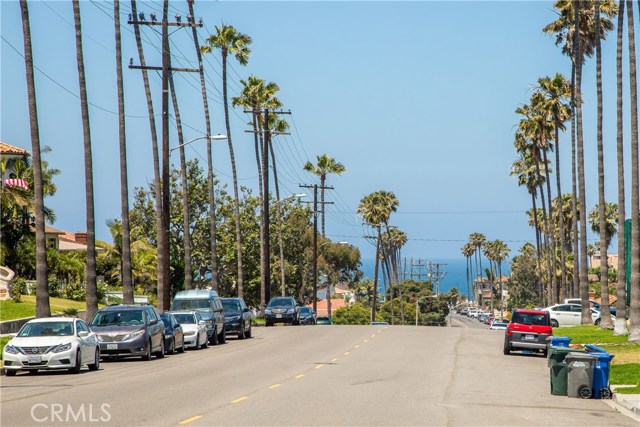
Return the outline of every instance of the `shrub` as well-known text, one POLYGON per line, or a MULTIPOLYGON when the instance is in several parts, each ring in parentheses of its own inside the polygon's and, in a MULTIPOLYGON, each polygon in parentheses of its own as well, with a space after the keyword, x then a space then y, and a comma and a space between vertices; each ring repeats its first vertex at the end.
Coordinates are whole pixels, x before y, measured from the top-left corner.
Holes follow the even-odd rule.
POLYGON ((10 294, 11 300, 17 303, 21 303, 21 296, 27 292, 26 281, 22 278, 17 278, 10 286, 10 294))
MULTIPOLYGON (((370 310, 357 303, 350 306, 340 308, 333 313, 333 323, 340 325, 368 325, 370 322, 370 310)), ((376 318, 377 322, 383 320, 377 312, 376 318)))
POLYGON ((77 317, 78 311, 78 309, 76 308, 71 307, 63 310, 63 314, 66 316, 73 317, 77 317))
POLYGON ((86 289, 83 283, 69 283, 63 290, 61 294, 62 298, 70 299, 76 301, 86 301, 86 289))
POLYGON ((63 288, 63 284, 62 283, 57 277, 53 276, 49 276, 48 278, 48 282, 49 296, 52 297, 60 297, 63 288))

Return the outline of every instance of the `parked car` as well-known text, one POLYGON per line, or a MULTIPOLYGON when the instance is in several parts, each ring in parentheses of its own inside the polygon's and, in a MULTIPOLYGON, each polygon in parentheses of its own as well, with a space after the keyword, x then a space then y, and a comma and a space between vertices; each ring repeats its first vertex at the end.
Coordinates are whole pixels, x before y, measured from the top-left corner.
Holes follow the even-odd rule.
POLYGON ((495 317, 493 316, 488 316, 484 323, 490 326, 491 324, 495 319, 495 317))
POLYGON ((73 373, 79 373, 82 366, 86 365, 91 371, 98 370, 100 365, 100 347, 95 333, 91 332, 88 325, 82 319, 62 317, 34 319, 24 324, 17 334, 5 346, 3 352, 3 359, 6 376, 14 376, 18 371, 23 370, 34 372, 40 370, 55 370, 66 369, 73 373))
POLYGON ((141 356, 143 360, 150 360, 153 353, 157 358, 163 358, 165 354, 164 335, 165 326, 155 307, 148 305, 143 306, 137 305, 115 305, 99 309, 90 325, 91 330, 96 333, 100 346, 100 351, 103 357, 120 357, 141 356))
MULTIPOLYGON (((576 304, 581 305, 581 299, 579 298, 567 298, 563 300, 563 304, 576 304)), ((591 300, 589 300, 592 309, 594 309, 598 311, 601 311, 601 306, 598 302, 591 300)), ((616 315, 617 311, 617 307, 614 305, 610 305, 610 314, 615 315, 616 315)))
POLYGON ((176 293, 172 302, 170 311, 196 311, 201 315, 206 324, 209 341, 212 345, 226 342, 226 333, 224 323, 225 320, 223 307, 221 299, 216 291, 210 290, 189 290, 176 293))
POLYGON ((535 310, 514 309, 509 323, 505 332, 504 346, 503 351, 505 355, 509 355, 512 350, 540 350, 546 357, 547 353, 547 339, 553 334, 551 325, 549 312, 545 311, 535 310))
POLYGON ((226 333, 237 334, 238 339, 250 338, 252 334, 251 328, 253 315, 242 298, 222 298, 221 300, 223 305, 225 318, 225 327, 226 333))
POLYGON ((300 325, 300 307, 293 297, 275 297, 270 300, 265 309, 265 326, 271 326, 276 323, 288 323, 294 325, 300 325))
MULTIPOLYGON (((331 325, 332 323, 331 319, 329 317, 325 316, 318 316, 316 320, 316 324, 319 325, 331 325)), ((370 324, 379 324, 381 323, 373 322, 370 324)))
POLYGON ((467 316, 473 318, 477 318, 479 310, 480 309, 474 308, 469 309, 467 316))
POLYGON ((465 308, 461 309, 459 313, 462 315, 468 315, 469 308, 465 308))
POLYGON ((166 312, 161 314, 161 318, 165 326, 165 352, 171 354, 175 354, 177 351, 181 353, 185 352, 184 335, 183 328, 175 318, 172 313, 166 312))
POLYGON ((500 322, 493 322, 490 326, 489 330, 506 330, 508 325, 508 323, 500 322))
POLYGON ((478 321, 482 323, 485 323, 487 318, 489 317, 489 313, 481 312, 479 312, 477 318, 478 321))
MULTIPOLYGON (((578 304, 559 304, 542 309, 550 313, 551 323, 552 327, 561 327, 576 326, 581 324, 582 310, 582 306, 578 304)), ((591 316, 593 323, 597 325, 600 324, 601 318, 601 312, 591 308, 591 316)), ((615 322, 615 316, 611 315, 612 322, 615 322)))
POLYGON ((300 307, 300 324, 305 325, 315 325, 316 323, 316 315, 312 308, 310 307, 300 307))
POLYGON ((207 348, 209 344, 207 333, 207 327, 206 323, 199 312, 193 311, 186 311, 182 312, 172 312, 173 315, 178 322, 182 326, 184 333, 184 343, 185 347, 194 349, 207 348))

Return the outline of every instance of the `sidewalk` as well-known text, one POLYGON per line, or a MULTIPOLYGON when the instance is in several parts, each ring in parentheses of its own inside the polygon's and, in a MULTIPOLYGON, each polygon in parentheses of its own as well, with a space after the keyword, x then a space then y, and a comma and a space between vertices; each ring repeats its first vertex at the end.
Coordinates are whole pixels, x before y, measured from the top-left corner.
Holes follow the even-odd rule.
POLYGON ((631 418, 636 421, 640 422, 640 394, 622 394, 614 392, 611 400, 602 400, 607 403, 607 404, 621 413, 631 418))

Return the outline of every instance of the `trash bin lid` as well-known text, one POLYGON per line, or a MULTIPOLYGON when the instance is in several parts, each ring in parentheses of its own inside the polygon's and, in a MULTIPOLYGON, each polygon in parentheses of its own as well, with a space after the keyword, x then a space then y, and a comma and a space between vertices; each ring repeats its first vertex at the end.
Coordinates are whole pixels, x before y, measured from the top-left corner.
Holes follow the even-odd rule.
POLYGON ((609 361, 613 359, 615 356, 615 355, 608 353, 594 352, 590 352, 587 354, 589 354, 596 357, 599 360, 605 360, 609 361))
POLYGON ((585 361, 592 362, 596 360, 596 356, 593 355, 588 353, 580 352, 569 352, 566 356, 565 360, 566 360, 568 364, 571 361, 585 361))

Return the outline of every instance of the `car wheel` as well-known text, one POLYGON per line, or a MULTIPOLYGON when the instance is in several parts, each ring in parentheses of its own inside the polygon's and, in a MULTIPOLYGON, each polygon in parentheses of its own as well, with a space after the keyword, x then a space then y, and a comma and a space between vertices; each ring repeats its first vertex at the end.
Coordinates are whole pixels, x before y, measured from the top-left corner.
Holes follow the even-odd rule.
POLYGON ((209 346, 209 342, 206 336, 206 332, 205 334, 204 344, 203 342, 202 347, 203 348, 208 348, 209 346))
POLYGON ((182 340, 182 344, 180 348, 178 348, 178 352, 180 353, 184 353, 185 352, 185 348, 184 337, 182 340))
POLYGON ((148 344, 146 350, 145 355, 142 356, 142 360, 148 361, 151 360, 151 356, 152 356, 151 352, 152 344, 151 346, 151 342, 149 339, 148 344))
POLYGON ((175 337, 172 337, 171 344, 169 352, 169 354, 174 355, 176 353, 175 342, 175 337))
POLYGON ((250 326, 248 330, 248 331, 245 332, 245 338, 247 338, 247 339, 252 337, 252 327, 250 326))
POLYGON ((542 349, 542 353, 545 358, 548 356, 548 348, 547 348, 543 350, 542 349))
POLYGON ((216 345, 218 344, 218 338, 217 329, 214 329, 213 333, 210 339, 210 344, 215 346, 216 345))
POLYGON ((95 371, 99 369, 100 365, 100 353, 99 348, 96 348, 95 355, 94 363, 93 364, 89 364, 88 367, 90 371, 95 371))
POLYGON ((595 325, 599 325, 601 321, 601 319, 599 318, 597 319, 596 319, 594 323, 595 325))
POLYGON ((76 357, 75 364, 73 368, 69 369, 69 372, 73 374, 77 374, 80 372, 81 368, 81 354, 79 349, 76 353, 76 357))
POLYGON ((506 340, 504 341, 503 354, 506 355, 510 355, 511 349, 510 342, 509 344, 508 340, 506 340))
POLYGON ((551 326, 555 328, 559 327, 559 324, 557 320, 553 319, 551 319, 551 326))
POLYGON ((226 342, 226 331, 223 326, 223 329, 219 337, 218 338, 219 343, 221 344, 225 344, 226 342))
POLYGON ((17 374, 17 370, 10 369, 12 370, 6 370, 5 374, 7 375, 5 376, 15 376, 17 374))
POLYGON ((242 323, 242 327, 240 331, 237 336, 237 338, 241 340, 245 338, 246 332, 245 334, 244 323, 242 323))
POLYGON ((163 337, 162 342, 159 351, 155 353, 156 358, 159 359, 166 357, 165 356, 165 352, 164 339, 163 337))

